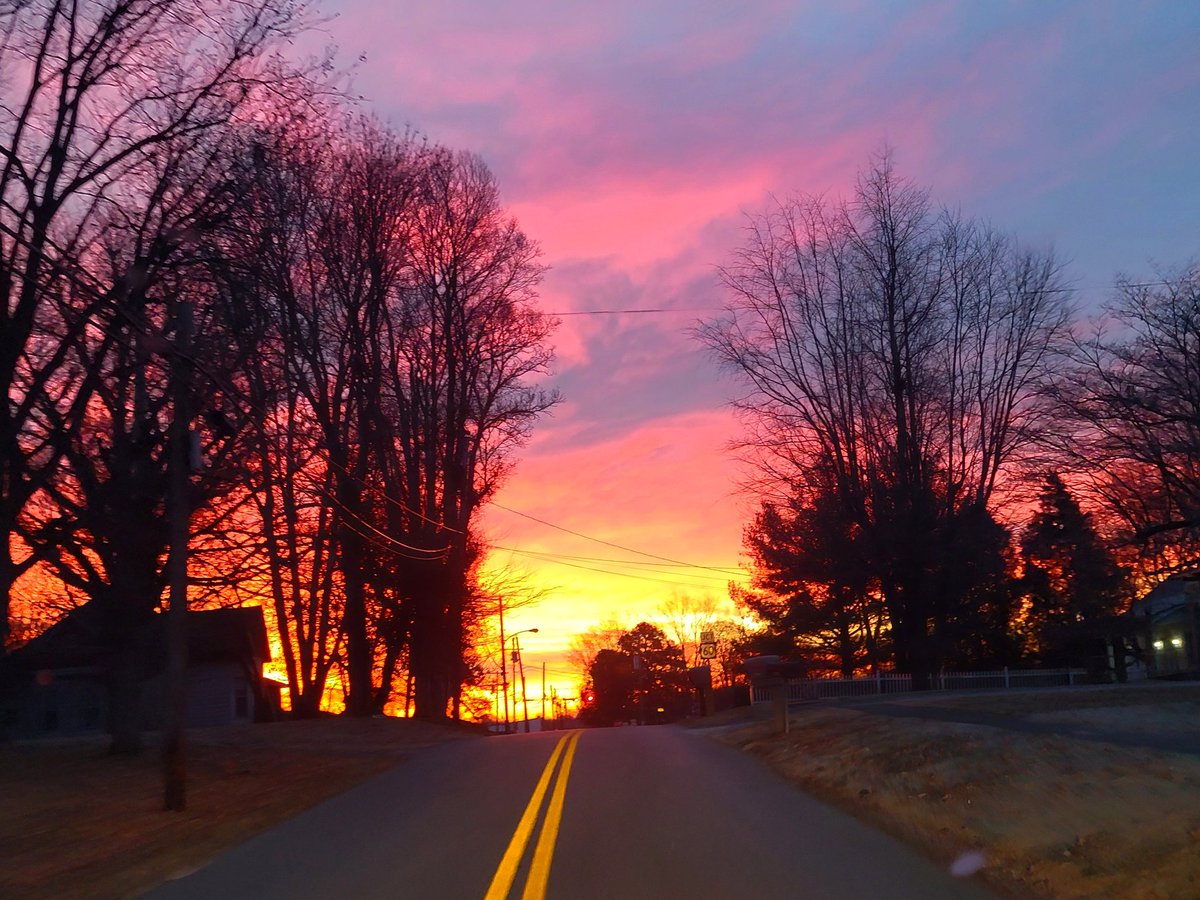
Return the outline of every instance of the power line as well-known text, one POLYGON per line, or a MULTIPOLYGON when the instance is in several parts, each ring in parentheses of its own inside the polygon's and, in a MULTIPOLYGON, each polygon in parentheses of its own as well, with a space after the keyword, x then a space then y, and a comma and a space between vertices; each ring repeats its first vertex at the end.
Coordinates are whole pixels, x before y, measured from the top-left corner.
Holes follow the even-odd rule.
POLYGON ((639 550, 591 536, 556 524, 527 513, 522 512, 492 501, 492 506, 517 515, 546 526, 593 542, 638 555, 689 568, 704 569, 721 573, 720 568, 695 564, 639 550))
MULTIPOLYGON (((674 568, 696 568, 692 565, 641 560, 619 559, 608 557, 593 557, 556 553, 549 551, 539 551, 527 550, 496 545, 491 545, 491 549, 502 550, 510 552, 586 562, 601 563, 623 566, 630 566, 653 567, 665 569, 674 568)), ((718 572, 727 573, 732 576, 737 576, 745 574, 745 570, 740 567, 703 567, 718 572)), ((720 577, 718 576, 697 576, 701 577, 720 577)))
POLYGON ((661 578, 594 567, 552 558, 545 558, 544 561, 551 564, 583 570, 602 574, 611 575, 645 581, 671 585, 677 587, 704 587, 696 582, 688 582, 661 578))
POLYGON ((700 308, 678 307, 676 308, 643 308, 621 309, 603 309, 551 312, 546 315, 557 317, 575 316, 616 315, 636 314, 640 315, 651 314, 668 314, 698 312, 712 312, 723 311, 722 307, 706 307, 700 308))
MULTIPOLYGON (((602 558, 581 557, 493 545, 491 549, 520 554, 551 563, 562 563, 573 560, 580 560, 584 562, 606 563, 620 567, 645 566, 659 566, 666 567, 672 564, 634 561, 625 561, 602 558)), ((746 574, 741 571, 724 575, 711 574, 704 572, 679 571, 654 573, 669 577, 705 579, 711 582, 720 582, 726 585, 730 580, 746 574)), ((588 567, 595 571, 644 578, 663 582, 663 578, 655 578, 653 574, 636 572, 627 573, 605 568, 597 568, 588 567)), ((683 585, 696 583, 680 581, 676 583, 683 585)), ((674 568, 689 568, 680 566, 674 568)))
MULTIPOLYGON (((698 312, 732 312, 728 307, 661 307, 655 308, 604 309, 556 311, 544 314, 555 317, 581 316, 672 314, 698 312)), ((1117 289, 1129 287, 1148 287, 1167 286, 1173 282, 1165 280, 1152 280, 1133 282, 1117 282, 1101 285, 1075 285, 1040 289, 1044 293, 1066 293, 1074 291, 1117 289)))

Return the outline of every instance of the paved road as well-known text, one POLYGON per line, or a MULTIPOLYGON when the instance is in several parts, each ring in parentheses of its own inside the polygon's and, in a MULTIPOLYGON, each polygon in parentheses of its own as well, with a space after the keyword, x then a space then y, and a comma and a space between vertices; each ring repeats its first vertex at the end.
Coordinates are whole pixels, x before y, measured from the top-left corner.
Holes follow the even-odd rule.
POLYGON ((587 900, 591 898, 804 898, 814 900, 983 898, 988 895, 971 883, 956 879, 892 839, 790 787, 749 756, 692 731, 671 727, 643 727, 522 735, 458 742, 421 751, 406 763, 230 851, 197 873, 152 892, 154 900, 197 898, 389 898, 493 900, 508 896, 534 900, 587 900))

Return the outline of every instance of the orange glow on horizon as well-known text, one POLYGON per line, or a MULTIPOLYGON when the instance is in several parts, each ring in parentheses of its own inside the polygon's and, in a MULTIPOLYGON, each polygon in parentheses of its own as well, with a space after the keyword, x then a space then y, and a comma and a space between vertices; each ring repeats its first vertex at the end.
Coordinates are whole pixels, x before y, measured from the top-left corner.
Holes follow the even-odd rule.
POLYGON ((724 616, 736 614, 727 589, 729 580, 745 584, 745 576, 723 570, 739 568, 743 516, 736 488, 737 467, 724 448, 734 428, 731 413, 720 409, 660 419, 597 443, 563 450, 555 436, 572 429, 549 420, 496 500, 499 504, 572 531, 635 550, 707 568, 688 568, 600 544, 493 506, 485 507, 481 529, 495 548, 484 563, 484 572, 510 569, 527 574, 533 589, 545 595, 537 602, 505 614, 507 634, 536 627, 539 633, 520 635, 527 677, 535 670, 540 685, 540 665, 546 663, 549 683, 577 690, 581 675, 573 671, 567 659, 575 635, 613 619, 626 628, 645 620, 661 622, 660 606, 672 597, 711 598, 724 616))

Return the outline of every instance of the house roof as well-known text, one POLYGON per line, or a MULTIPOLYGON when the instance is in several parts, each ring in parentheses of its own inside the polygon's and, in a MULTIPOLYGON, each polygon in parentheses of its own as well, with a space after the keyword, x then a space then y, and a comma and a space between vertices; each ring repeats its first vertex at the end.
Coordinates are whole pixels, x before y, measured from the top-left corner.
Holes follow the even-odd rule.
MULTIPOLYGON (((270 660, 271 654, 261 607, 248 607, 189 611, 187 625, 189 663, 238 661, 252 657, 260 661, 270 660)), ((72 611, 48 630, 14 652, 10 658, 10 665, 28 670, 95 667, 102 665, 105 653, 101 608, 93 601, 72 611)), ((166 616, 155 615, 149 618, 147 629, 143 636, 148 653, 161 661, 166 645, 166 616)))
POLYGON ((1161 582, 1145 595, 1131 604, 1130 615, 1142 618, 1156 618, 1192 603, 1200 601, 1200 571, 1170 576, 1161 582))
POLYGON ((257 606, 235 608, 206 610, 191 612, 188 617, 188 636, 189 660, 195 662, 206 662, 240 658, 249 653, 261 662, 272 659, 262 609, 257 606))

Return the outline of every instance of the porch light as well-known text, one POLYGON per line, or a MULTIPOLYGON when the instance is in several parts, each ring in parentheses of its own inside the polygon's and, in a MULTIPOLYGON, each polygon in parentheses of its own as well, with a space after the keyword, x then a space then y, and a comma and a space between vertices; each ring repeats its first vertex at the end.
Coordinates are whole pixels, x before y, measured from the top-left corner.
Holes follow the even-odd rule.
POLYGON ((1164 642, 1161 640, 1156 640, 1152 643, 1155 650, 1162 650, 1164 647, 1164 642))
POLYGON ((1171 643, 1173 647, 1178 648, 1182 647, 1183 643, 1182 638, 1178 636, 1171 638, 1171 643))

